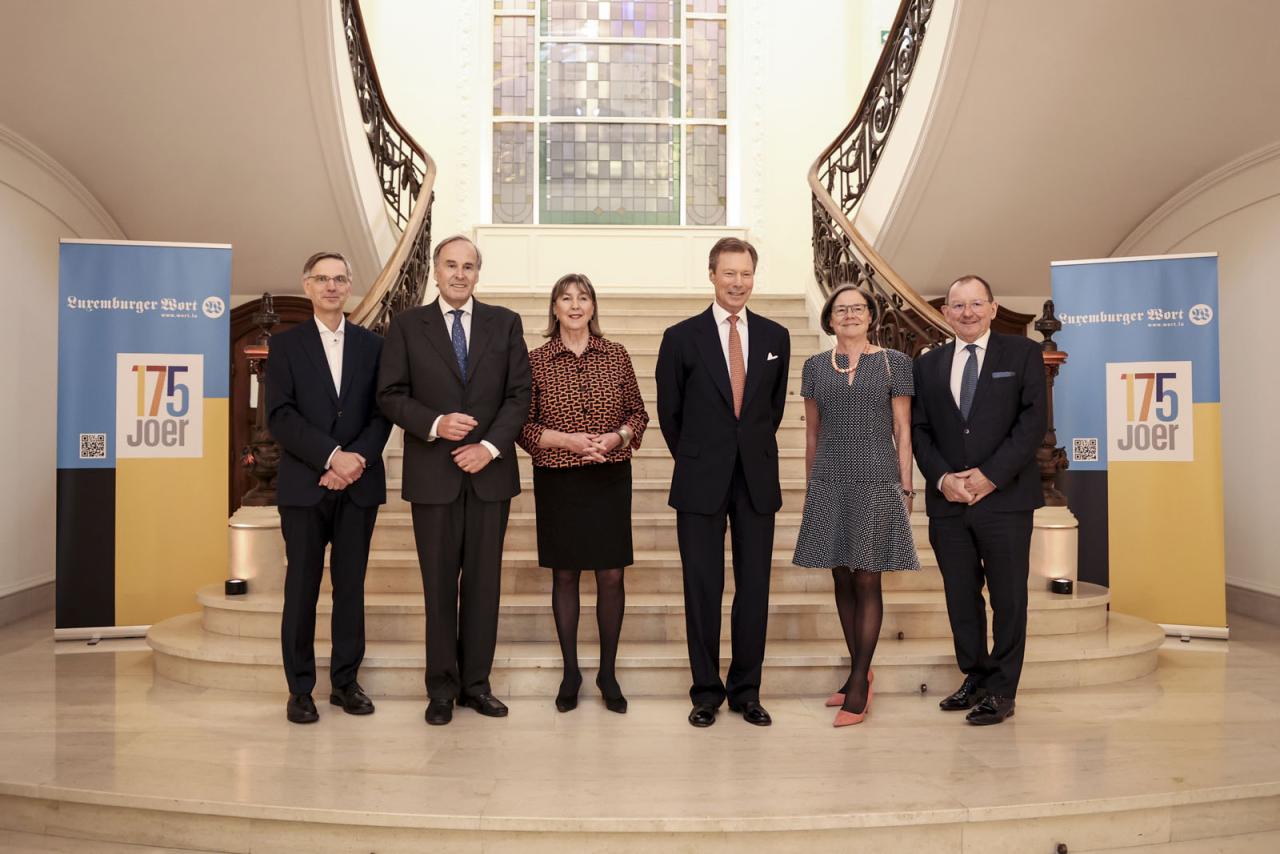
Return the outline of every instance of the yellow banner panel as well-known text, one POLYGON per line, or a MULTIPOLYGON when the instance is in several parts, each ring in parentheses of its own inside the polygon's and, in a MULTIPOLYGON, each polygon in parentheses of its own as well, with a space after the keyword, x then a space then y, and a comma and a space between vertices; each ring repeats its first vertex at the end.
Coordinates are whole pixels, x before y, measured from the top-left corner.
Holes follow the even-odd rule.
POLYGON ((206 398, 204 402, 203 457, 184 459, 118 459, 116 477, 115 615, 117 625, 149 625, 176 615, 197 610, 195 595, 198 587, 225 579, 228 565, 227 496, 228 399, 206 398))
POLYGON ((1112 462, 1108 465, 1109 539, 1111 604, 1115 610, 1165 624, 1211 627, 1226 627, 1225 582, 1225 556, 1221 446, 1221 411, 1219 403, 1198 403, 1193 406, 1194 434, 1194 462, 1112 462))

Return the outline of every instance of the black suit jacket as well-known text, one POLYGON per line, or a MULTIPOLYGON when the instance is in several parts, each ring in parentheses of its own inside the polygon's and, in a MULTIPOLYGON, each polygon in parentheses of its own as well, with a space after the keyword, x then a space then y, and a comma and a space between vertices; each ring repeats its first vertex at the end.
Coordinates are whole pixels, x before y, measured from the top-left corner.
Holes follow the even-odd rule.
POLYGON ((450 332, 437 301, 398 314, 388 330, 380 372, 378 402, 387 416, 405 430, 404 468, 402 494, 407 502, 441 504, 453 502, 460 494, 468 476, 481 501, 510 500, 521 491, 514 443, 528 415, 531 395, 531 374, 520 316, 505 308, 474 301, 468 353, 468 374, 465 384, 452 347, 450 332), (501 454, 474 476, 461 472, 450 455, 453 448, 485 440, 491 442, 501 454), (461 441, 427 439, 437 417, 458 411, 477 419, 478 426, 461 441))
POLYGON ((790 339, 786 327, 747 310, 748 346, 747 372, 741 416, 735 419, 729 373, 712 310, 708 310, 668 328, 663 335, 656 370, 659 421, 662 433, 675 462, 668 504, 681 511, 711 515, 723 506, 739 455, 753 508, 760 513, 776 513, 781 506, 776 432, 783 418, 790 361, 790 339))
POLYGON ((268 429, 282 449, 278 479, 278 504, 282 506, 314 506, 329 491, 318 484, 334 446, 363 455, 367 463, 366 471, 346 491, 355 505, 369 507, 385 503, 385 470, 381 456, 392 426, 376 407, 376 385, 383 342, 379 336, 349 322, 345 324, 340 392, 336 393, 316 322, 310 319, 271 338, 267 372, 268 429))
POLYGON ((968 421, 963 419, 950 389, 951 368, 956 345, 954 341, 918 357, 914 364, 915 394, 912 407, 913 445, 917 463, 927 482, 926 507, 929 516, 956 515, 966 506, 947 501, 936 486, 943 474, 977 467, 997 488, 977 505, 996 511, 1033 510, 1044 504, 1035 454, 1046 433, 1046 387, 1041 349, 1027 338, 991 332, 968 421))

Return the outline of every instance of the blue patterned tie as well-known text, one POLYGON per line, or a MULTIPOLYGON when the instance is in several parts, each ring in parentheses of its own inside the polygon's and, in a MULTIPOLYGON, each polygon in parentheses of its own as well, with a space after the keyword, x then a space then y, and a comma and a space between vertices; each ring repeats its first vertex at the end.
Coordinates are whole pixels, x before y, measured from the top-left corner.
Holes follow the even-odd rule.
POLYGON ((464 382, 466 381, 468 364, 467 342, 462 322, 463 310, 455 309, 447 312, 454 317, 451 332, 451 340, 454 351, 464 382))
POLYGON ((959 406, 962 415, 967 421, 975 394, 978 381, 978 362, 976 354, 977 345, 972 343, 963 348, 969 353, 968 359, 964 365, 961 382, 959 406))

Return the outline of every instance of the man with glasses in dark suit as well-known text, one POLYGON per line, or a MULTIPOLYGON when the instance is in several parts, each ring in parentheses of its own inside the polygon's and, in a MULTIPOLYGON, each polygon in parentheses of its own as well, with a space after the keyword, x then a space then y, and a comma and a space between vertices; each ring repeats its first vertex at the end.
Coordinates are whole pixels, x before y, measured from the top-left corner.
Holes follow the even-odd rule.
POLYGON ((927 482, 926 497, 930 542, 939 562, 958 665, 966 676, 960 688, 939 703, 944 711, 970 710, 966 719, 974 725, 998 724, 1013 715, 1026 644, 1029 557, 1034 511, 1044 504, 1035 454, 1046 432, 1046 387, 1040 347, 1025 337, 995 333, 990 328, 998 309, 989 284, 979 276, 966 274, 949 286, 943 312, 956 334, 956 339, 919 357, 914 364, 913 445, 918 465, 927 482), (988 649, 984 582, 991 600, 993 645, 988 649))

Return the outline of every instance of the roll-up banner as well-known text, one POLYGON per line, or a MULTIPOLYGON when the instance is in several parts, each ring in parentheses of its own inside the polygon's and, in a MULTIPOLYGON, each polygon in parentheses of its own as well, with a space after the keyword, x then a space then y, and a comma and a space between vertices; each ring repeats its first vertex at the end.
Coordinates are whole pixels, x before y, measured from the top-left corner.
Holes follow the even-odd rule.
POLYGON ((1225 568, 1220 395, 1217 254, 1054 262, 1051 269, 1055 312, 1064 325, 1057 341, 1069 356, 1055 387, 1055 421, 1071 462, 1061 481, 1080 524, 1080 579, 1110 586, 1112 608, 1163 624, 1168 633, 1226 637, 1225 568))
POLYGON ((57 446, 56 636, 141 634, 151 623, 195 609, 194 593, 202 585, 224 579, 227 562, 227 495, 230 245, 63 240, 60 247, 60 280, 57 446))

